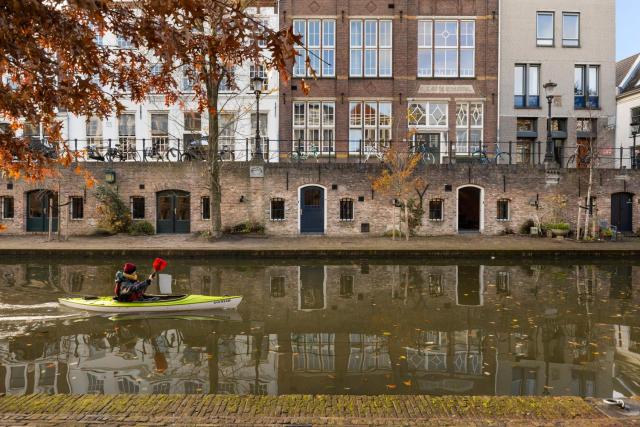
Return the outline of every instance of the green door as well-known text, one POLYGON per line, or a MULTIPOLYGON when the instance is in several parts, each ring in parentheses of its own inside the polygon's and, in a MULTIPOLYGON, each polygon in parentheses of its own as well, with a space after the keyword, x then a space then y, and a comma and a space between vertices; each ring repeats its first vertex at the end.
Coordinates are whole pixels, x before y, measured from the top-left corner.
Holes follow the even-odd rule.
POLYGON ((170 190, 157 193, 157 233, 190 233, 190 193, 177 190, 170 190))
POLYGON ((35 190, 27 193, 27 223, 26 228, 27 232, 48 232, 49 228, 50 216, 51 216, 52 231, 57 231, 58 225, 58 194, 47 190, 35 190))

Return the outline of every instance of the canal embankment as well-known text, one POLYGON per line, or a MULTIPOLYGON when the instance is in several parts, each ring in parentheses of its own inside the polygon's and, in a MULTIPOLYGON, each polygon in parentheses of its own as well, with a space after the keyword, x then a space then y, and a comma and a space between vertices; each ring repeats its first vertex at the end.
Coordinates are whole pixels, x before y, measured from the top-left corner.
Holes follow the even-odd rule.
POLYGON ((203 395, 21 395, 0 397, 0 425, 85 425, 98 423, 113 425, 284 425, 382 425, 386 426, 403 425, 547 425, 614 426, 640 423, 640 417, 626 416, 619 410, 604 408, 600 400, 571 397, 470 397, 392 396, 361 396, 295 395, 273 396, 203 395))
POLYGON ((315 236, 280 237, 250 236, 228 236, 214 241, 191 234, 139 236, 120 235, 110 236, 74 236, 65 241, 47 241, 47 235, 38 234, 27 236, 0 235, 0 255, 33 255, 112 256, 125 254, 161 256, 279 257, 317 257, 321 256, 342 257, 452 257, 497 256, 502 255, 528 257, 542 256, 553 257, 585 256, 598 257, 635 257, 640 255, 640 237, 627 237, 620 241, 605 241, 583 242, 567 239, 563 240, 514 235, 500 236, 467 235, 412 238, 408 241, 401 239, 393 240, 387 237, 337 237, 315 236))

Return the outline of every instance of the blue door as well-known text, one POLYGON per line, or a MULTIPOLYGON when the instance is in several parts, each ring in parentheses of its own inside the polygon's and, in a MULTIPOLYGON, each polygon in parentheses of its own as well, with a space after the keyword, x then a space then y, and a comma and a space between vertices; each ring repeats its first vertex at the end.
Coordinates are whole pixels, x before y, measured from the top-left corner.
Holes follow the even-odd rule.
POLYGON ((301 233, 324 233, 324 188, 313 186, 303 187, 300 191, 300 210, 300 229, 301 233))

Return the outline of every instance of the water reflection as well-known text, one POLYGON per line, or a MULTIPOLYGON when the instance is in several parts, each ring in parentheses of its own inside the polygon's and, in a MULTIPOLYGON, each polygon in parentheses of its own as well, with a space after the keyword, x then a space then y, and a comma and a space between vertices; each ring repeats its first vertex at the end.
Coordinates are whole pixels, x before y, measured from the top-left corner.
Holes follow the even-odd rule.
MULTIPOLYGON (((62 309, 51 302, 63 294, 102 294, 109 291, 116 264, 96 262, 78 263, 24 259, 0 263, 0 393, 199 393, 274 394, 303 393, 377 394, 390 393, 610 396, 640 394, 640 324, 637 313, 640 266, 619 261, 616 265, 575 263, 545 264, 488 261, 477 263, 451 261, 449 265, 408 262, 399 265, 373 261, 305 263, 254 261, 174 260, 170 266, 175 291, 210 294, 241 294, 246 297, 239 311, 198 315, 91 317, 62 309)), ((133 260, 142 266, 146 260, 133 260)))

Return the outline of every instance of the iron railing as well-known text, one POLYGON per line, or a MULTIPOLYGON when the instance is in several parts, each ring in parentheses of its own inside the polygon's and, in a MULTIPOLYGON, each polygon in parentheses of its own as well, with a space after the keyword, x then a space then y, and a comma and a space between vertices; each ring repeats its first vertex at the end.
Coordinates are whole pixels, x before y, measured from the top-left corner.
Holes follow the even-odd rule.
MULTIPOLYGON (((484 165, 545 165, 546 141, 471 142, 447 141, 432 145, 411 141, 348 141, 270 140, 264 137, 261 142, 262 154, 265 162, 280 162, 367 163, 384 162, 387 149, 393 144, 397 151, 420 154, 422 163, 429 165, 470 163, 484 165)), ((77 153, 77 161, 126 162, 171 162, 204 161, 208 160, 208 147, 205 140, 189 141, 185 144, 183 140, 157 136, 150 139, 136 139, 128 136, 114 139, 69 140, 68 147, 77 153)), ((640 147, 618 148, 600 148, 596 150, 589 150, 587 145, 555 147, 553 154, 556 166, 562 168, 586 168, 595 160, 594 166, 602 168, 617 168, 640 169, 640 147)), ((218 157, 224 161, 251 161, 256 155, 255 138, 238 139, 220 137, 218 157)))

